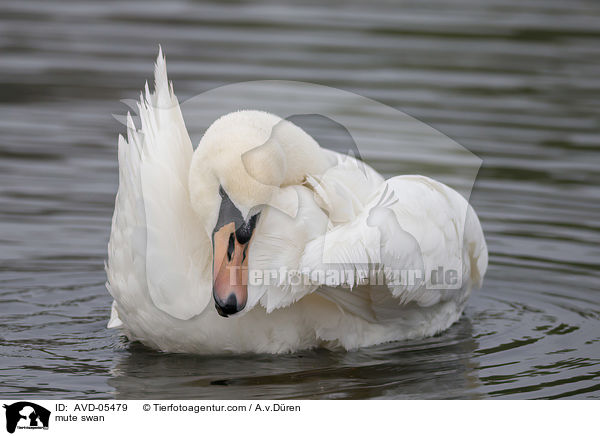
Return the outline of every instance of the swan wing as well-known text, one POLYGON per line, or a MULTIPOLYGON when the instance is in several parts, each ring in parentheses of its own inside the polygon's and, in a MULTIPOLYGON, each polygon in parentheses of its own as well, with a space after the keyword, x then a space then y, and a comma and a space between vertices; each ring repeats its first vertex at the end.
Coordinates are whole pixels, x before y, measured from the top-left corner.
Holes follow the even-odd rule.
POLYGON ((161 52, 158 57, 155 69, 155 92, 150 92, 147 84, 138 107, 142 126, 138 131, 128 114, 128 139, 119 138, 119 185, 109 247, 108 273, 110 290, 117 300, 127 298, 127 287, 145 287, 154 305, 171 316, 180 319, 188 319, 202 312, 211 299, 210 269, 211 257, 210 242, 190 204, 187 179, 193 150, 176 97, 168 81, 165 60, 161 52))
POLYGON ((289 202, 297 206, 295 215, 283 212, 292 208, 266 206, 262 211, 249 252, 249 268, 248 301, 245 311, 250 310, 258 301, 270 312, 275 309, 288 306, 304 296, 317 290, 320 283, 308 280, 301 272, 301 262, 307 243, 326 233, 338 223, 354 220, 364 207, 364 203, 370 199, 373 191, 383 184, 384 179, 369 166, 349 155, 343 155, 323 148, 323 156, 331 166, 323 174, 306 176, 306 186, 289 186, 282 189, 280 198, 282 203, 289 202))
POLYGON ((355 219, 358 214, 364 209, 366 203, 371 199, 372 195, 384 182, 383 177, 365 163, 355 158, 351 155, 344 155, 327 149, 323 149, 324 156, 334 164, 322 174, 307 176, 307 185, 313 190, 316 203, 326 212, 332 225, 349 222, 355 219))
POLYGON ((249 249, 248 300, 245 311, 249 310, 259 302, 269 312, 282 307, 288 306, 307 294, 316 290, 319 284, 309 283, 301 280, 297 273, 306 243, 327 231, 328 217, 318 206, 314 200, 313 192, 303 186, 289 186, 281 190, 281 197, 297 204, 297 213, 293 215, 284 212, 285 208, 266 206, 261 213, 249 249))
POLYGON ((311 271, 311 282, 320 286, 319 293, 346 310, 369 320, 393 317, 393 311, 411 303, 426 307, 453 298, 464 302, 473 284, 480 286, 487 264, 487 249, 480 224, 474 211, 460 194, 443 184, 422 176, 399 176, 388 180, 374 192, 371 200, 357 217, 349 222, 341 224, 307 244, 300 262, 300 270, 311 271), (388 288, 383 294, 381 288, 388 288))

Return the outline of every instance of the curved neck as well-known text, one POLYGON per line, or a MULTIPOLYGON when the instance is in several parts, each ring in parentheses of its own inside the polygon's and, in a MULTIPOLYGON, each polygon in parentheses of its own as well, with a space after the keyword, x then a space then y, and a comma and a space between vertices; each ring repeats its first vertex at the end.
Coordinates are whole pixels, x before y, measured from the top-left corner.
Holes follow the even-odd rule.
POLYGON ((193 156, 190 168, 189 180, 190 198, 194 209, 201 219, 207 231, 212 232, 218 217, 220 203, 219 186, 223 187, 231 200, 246 220, 255 208, 270 203, 277 198, 281 187, 303 184, 309 175, 316 176, 322 174, 335 163, 310 135, 293 123, 270 114, 257 111, 241 111, 226 115, 213 123, 205 133, 193 156))
POLYGON ((210 239, 217 220, 221 201, 219 193, 219 181, 215 175, 207 162, 200 153, 194 152, 192 159, 188 180, 191 205, 197 215, 200 219, 203 227, 210 239))

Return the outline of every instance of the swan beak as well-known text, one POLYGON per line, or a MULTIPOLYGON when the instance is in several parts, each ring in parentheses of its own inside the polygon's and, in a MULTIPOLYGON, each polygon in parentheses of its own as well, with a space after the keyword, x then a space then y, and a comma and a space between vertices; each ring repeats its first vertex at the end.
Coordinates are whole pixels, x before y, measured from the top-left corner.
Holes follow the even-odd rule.
POLYGON ((247 288, 247 282, 248 272, 247 267, 248 261, 246 253, 249 242, 243 245, 237 241, 235 231, 235 225, 233 222, 221 227, 213 236, 214 245, 213 276, 214 280, 213 285, 213 295, 217 312, 222 316, 227 317, 244 309, 246 304, 248 295, 247 288))

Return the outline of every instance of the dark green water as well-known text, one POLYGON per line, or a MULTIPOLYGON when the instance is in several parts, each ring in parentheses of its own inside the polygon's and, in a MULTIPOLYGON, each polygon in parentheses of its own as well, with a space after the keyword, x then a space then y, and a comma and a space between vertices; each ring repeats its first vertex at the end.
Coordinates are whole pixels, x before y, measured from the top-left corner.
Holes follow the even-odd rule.
MULTIPOLYGON (((336 2, 252 2, 203 3, 178 1, 169 3, 30 1, 3 0, 0 11, 0 398, 600 398, 600 4, 596 1, 531 1, 495 0, 336 2), (474 294, 462 319, 445 334, 421 341, 388 344, 346 354, 318 350, 283 356, 203 357, 160 354, 131 344, 106 327, 111 299, 104 287, 104 262, 117 183, 116 137, 126 129, 110 115, 126 113, 120 99, 134 99, 151 73, 159 42, 167 54, 170 76, 182 100, 223 84, 260 79, 298 80, 332 86, 373 98, 409 114, 456 140, 484 160, 471 199, 482 221, 490 252, 490 265, 483 289, 474 294)), ((388 176, 411 170, 410 159, 374 140, 373 149, 361 150, 364 158, 388 176)), ((449 164, 438 156, 429 156, 426 163, 443 169, 449 164)), ((320 130, 323 140, 336 140, 336 132, 325 126, 320 130)), ((385 129, 385 120, 362 119, 363 123, 385 129)))

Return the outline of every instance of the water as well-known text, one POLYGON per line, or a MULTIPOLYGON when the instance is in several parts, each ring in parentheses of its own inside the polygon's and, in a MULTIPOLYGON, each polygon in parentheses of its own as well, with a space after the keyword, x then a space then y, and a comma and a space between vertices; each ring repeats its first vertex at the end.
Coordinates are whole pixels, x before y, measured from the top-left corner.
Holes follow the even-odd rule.
MULTIPOLYGON (((599 225, 600 59, 600 6, 596 1, 545 1, 479 0, 355 3, 325 7, 313 0, 286 4, 173 2, 169 4, 4 0, 0 7, 0 398, 600 398, 600 229, 599 225), (205 357, 161 354, 128 342, 115 331, 105 329, 111 300, 104 287, 103 267, 117 182, 116 137, 125 130, 111 115, 126 113, 120 99, 135 99, 145 80, 150 78, 159 42, 167 54, 170 74, 181 100, 223 84, 260 79, 300 80, 338 87, 382 101, 438 129, 480 156, 484 161, 471 200, 482 221, 490 252, 490 265, 483 289, 474 294, 462 319, 447 332, 426 340, 387 344, 350 353, 317 350, 282 356, 205 357)), ((363 157, 387 175, 405 172, 410 165, 399 151, 382 159, 375 149, 363 151, 363 157)), ((443 169, 445 161, 430 155, 429 163, 443 169)))

